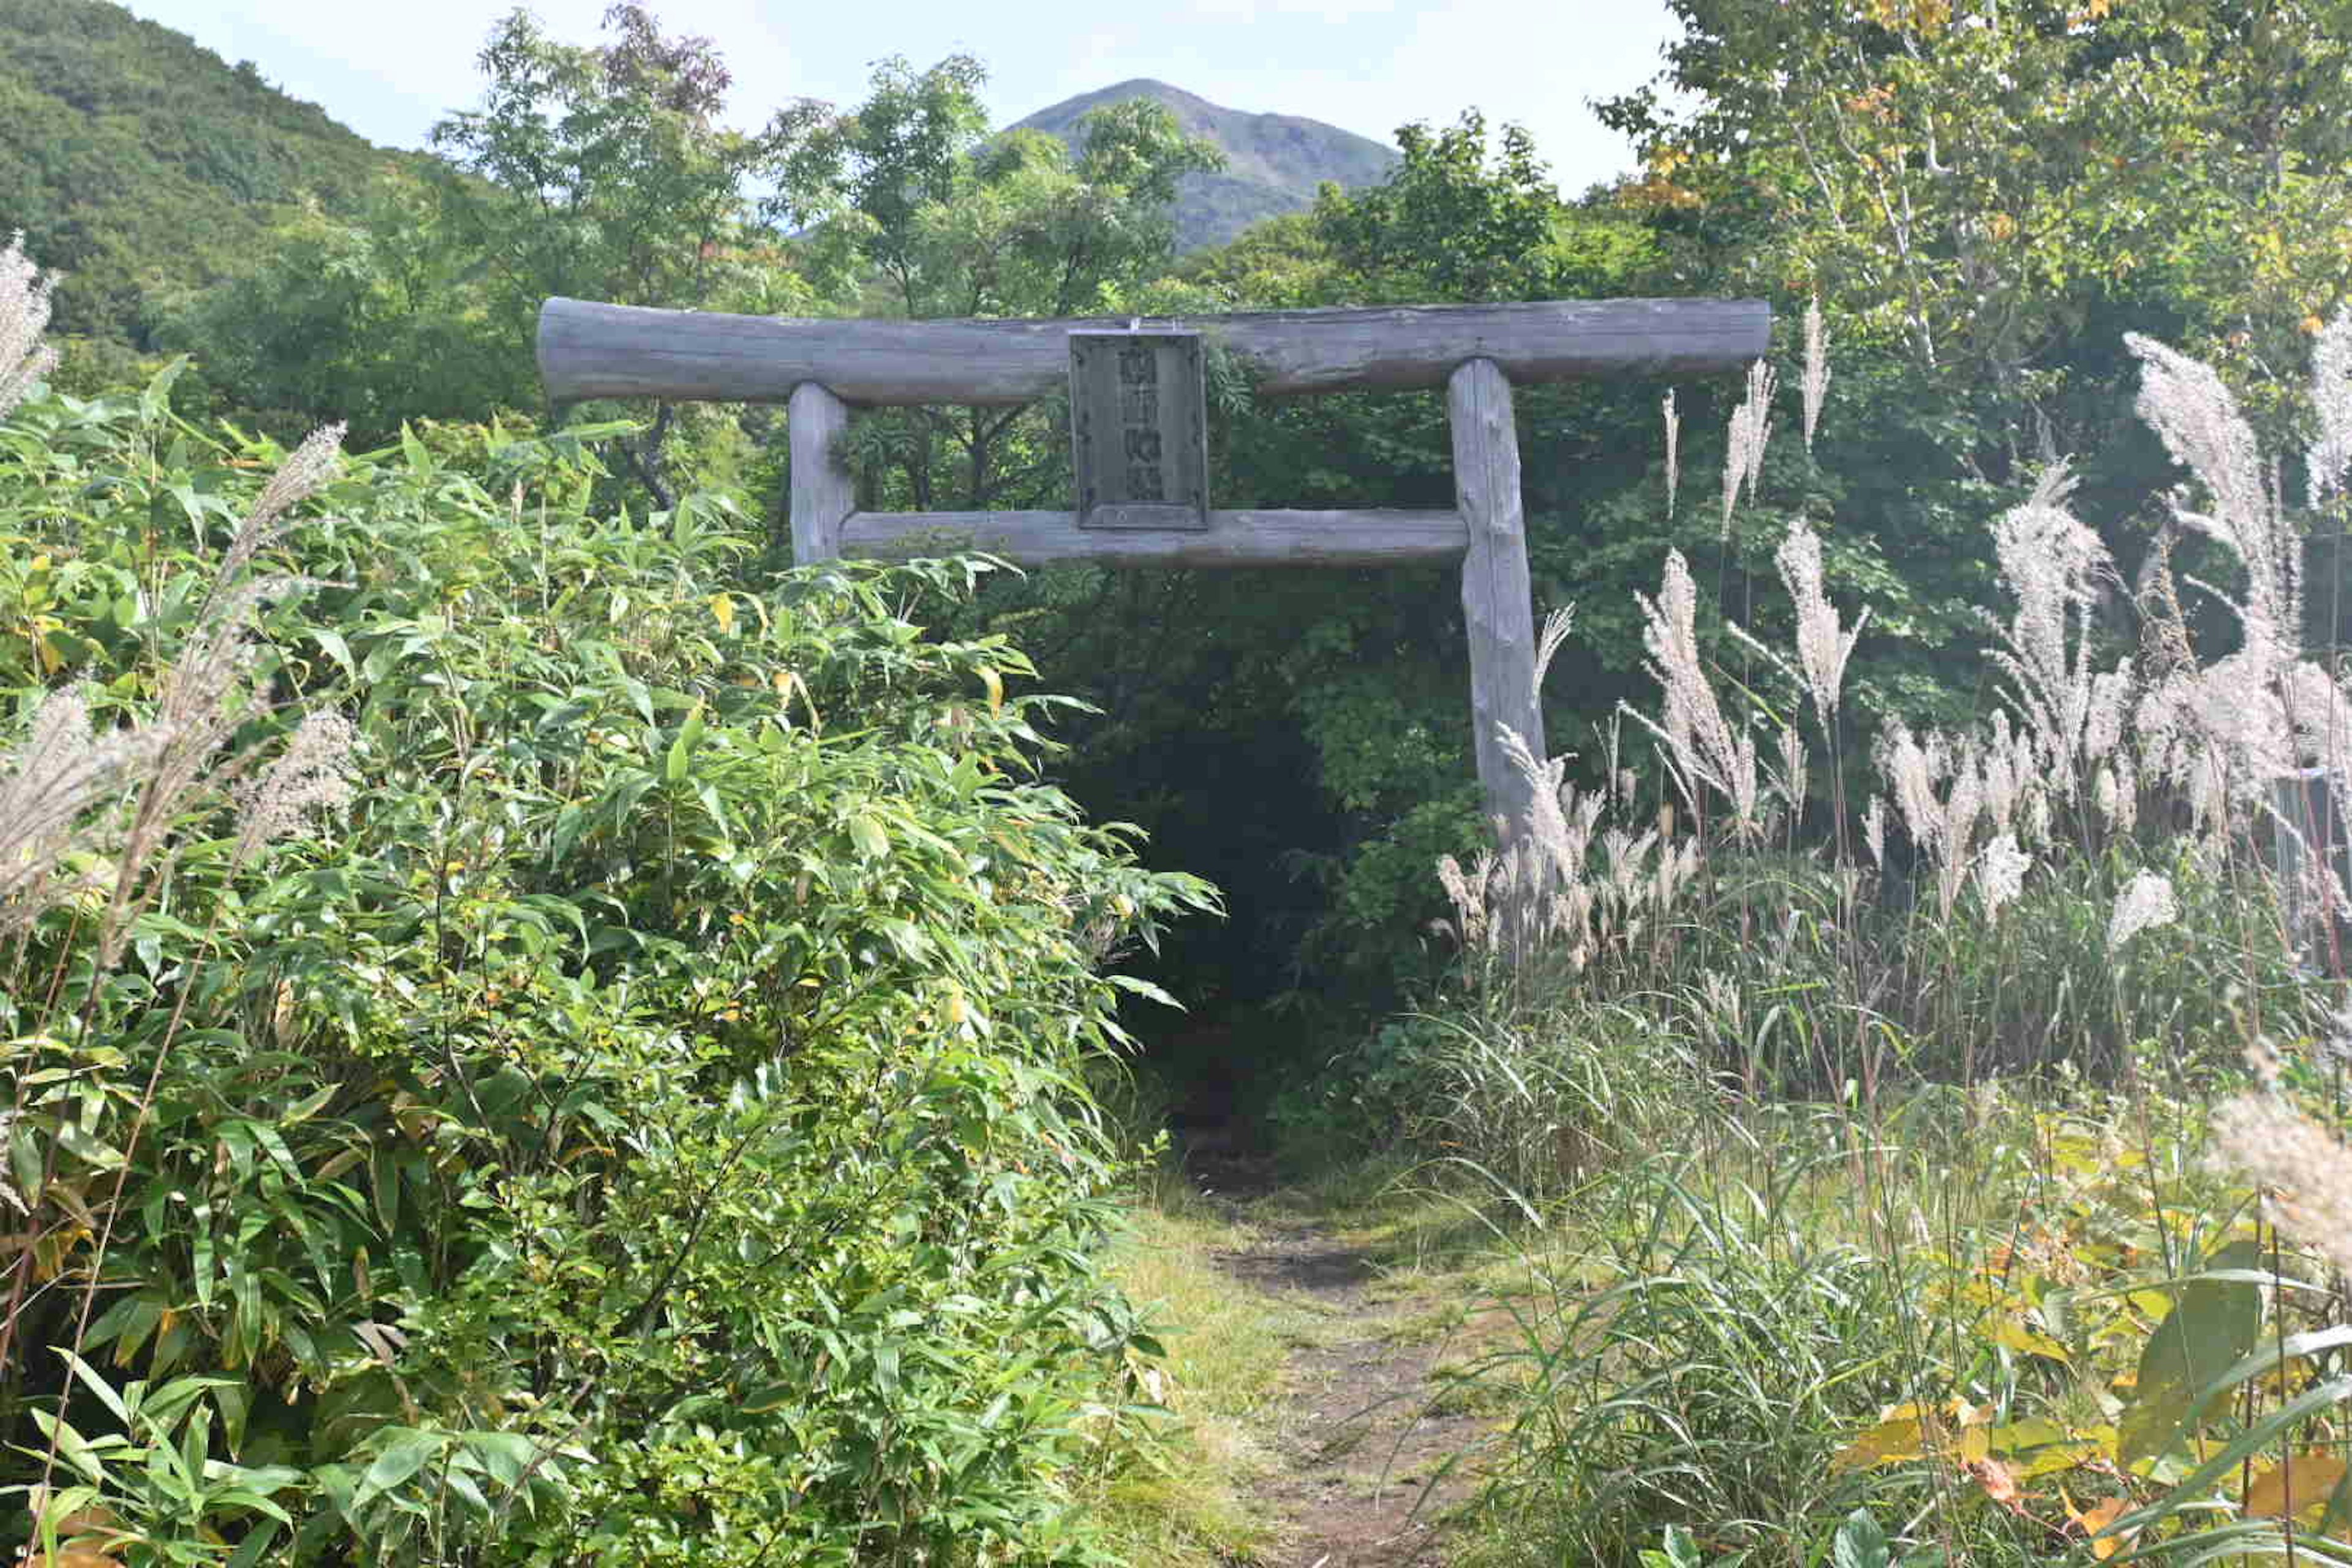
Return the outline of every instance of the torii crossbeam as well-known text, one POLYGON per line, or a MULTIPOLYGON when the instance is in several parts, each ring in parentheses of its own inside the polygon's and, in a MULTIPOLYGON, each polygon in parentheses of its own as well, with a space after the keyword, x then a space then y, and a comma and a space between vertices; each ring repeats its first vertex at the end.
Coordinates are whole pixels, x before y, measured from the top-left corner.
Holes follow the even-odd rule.
POLYGON ((1770 313, 1764 300, 1629 300, 1253 312, 1184 318, 905 321, 755 317, 616 306, 554 297, 541 311, 537 353, 545 388, 557 405, 592 397, 788 404, 795 560, 900 555, 951 539, 1024 564, 1087 562, 1116 566, 1367 566, 1462 559, 1476 762, 1489 809, 1515 829, 1528 813, 1529 786, 1502 750, 1503 730, 1517 731, 1539 757, 1545 745, 1533 679, 1534 637, 1511 386, 1583 376, 1736 371, 1768 352, 1770 313), (1073 333, 1199 331, 1252 366, 1256 392, 1270 395, 1446 388, 1457 505, 1444 510, 1207 510, 1205 528, 1098 528, 1078 511, 861 512, 838 448, 852 406, 1019 404, 1070 384, 1073 333))

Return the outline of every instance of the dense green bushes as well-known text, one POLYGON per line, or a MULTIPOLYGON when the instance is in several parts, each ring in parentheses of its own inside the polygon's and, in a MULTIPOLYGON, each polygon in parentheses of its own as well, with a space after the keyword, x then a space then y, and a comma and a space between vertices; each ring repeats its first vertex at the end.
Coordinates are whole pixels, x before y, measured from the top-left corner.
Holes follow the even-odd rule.
POLYGON ((1047 699, 1006 692, 1029 669, 1003 643, 932 641, 908 612, 970 588, 968 563, 756 576, 733 509, 705 495, 653 516, 590 516, 583 439, 449 427, 336 467, 331 441, 283 453, 174 421, 163 382, 142 395, 30 403, 0 433, 0 668, 19 745, 0 790, 23 785, 63 746, 120 764, 61 844, 0 834, 16 864, 56 867, 2 906, 12 1223, 1 1411, 12 1483, 42 1488, 46 1523, 120 1561, 326 1562, 1054 1561, 1088 1554, 1066 1480, 1121 1440, 1127 1356, 1150 1343, 1095 1267, 1116 1162, 1080 1070, 1115 1041, 1105 958, 1207 890, 1135 868, 1118 832, 1087 826, 1033 773, 1047 699), (95 740, 56 693, 83 693, 95 740))

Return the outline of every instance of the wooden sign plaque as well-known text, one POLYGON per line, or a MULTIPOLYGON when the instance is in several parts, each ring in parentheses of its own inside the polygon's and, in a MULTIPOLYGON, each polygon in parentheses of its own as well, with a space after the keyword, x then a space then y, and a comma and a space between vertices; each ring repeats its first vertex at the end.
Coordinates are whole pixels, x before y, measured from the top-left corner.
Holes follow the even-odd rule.
POLYGON ((1199 331, 1073 331, 1069 333, 1071 423, 1078 527, 1095 530, 1177 530, 1203 532, 1210 527, 1202 342, 1199 331))

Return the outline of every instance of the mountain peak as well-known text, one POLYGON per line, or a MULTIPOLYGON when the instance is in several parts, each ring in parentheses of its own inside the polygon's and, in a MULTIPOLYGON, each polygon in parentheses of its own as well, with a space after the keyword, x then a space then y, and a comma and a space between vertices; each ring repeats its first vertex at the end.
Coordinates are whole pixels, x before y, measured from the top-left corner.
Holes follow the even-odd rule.
POLYGON ((1079 120, 1094 110, 1139 98, 1165 104, 1186 133, 1213 142, 1225 153, 1228 167, 1222 174, 1188 175, 1181 182, 1173 213, 1180 252, 1226 243, 1252 223, 1311 205, 1318 184, 1328 180, 1349 188, 1381 184, 1397 163, 1398 154, 1380 142, 1313 119, 1271 112, 1255 113, 1225 108, 1164 81, 1139 77, 1065 100, 1018 121, 1014 128, 1037 130, 1075 144, 1079 120))

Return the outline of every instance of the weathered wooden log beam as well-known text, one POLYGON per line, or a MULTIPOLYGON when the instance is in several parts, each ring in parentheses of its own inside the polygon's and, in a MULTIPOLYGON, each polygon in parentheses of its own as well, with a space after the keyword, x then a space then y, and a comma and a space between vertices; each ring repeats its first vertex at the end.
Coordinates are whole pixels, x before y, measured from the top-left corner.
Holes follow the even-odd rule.
POLYGON ((839 545, 844 555, 892 558, 982 551, 1027 566, 1084 562, 1116 567, 1391 566, 1459 560, 1469 541, 1469 530, 1454 510, 1212 510, 1208 530, 1083 531, 1071 511, 1028 511, 899 513, 854 512, 840 528, 839 545))
MULTIPOLYGON (((949 321, 788 319, 618 306, 555 297, 547 300, 539 318, 538 359, 548 396, 558 405, 594 397, 776 402, 814 380, 851 405, 1015 404, 1067 385, 1070 331, 1125 328, 1127 319, 949 321)), ((1768 353, 1769 313, 1766 301, 1729 300, 1615 300, 1256 312, 1146 320, 1144 326, 1200 330, 1255 367, 1258 391, 1276 395, 1444 387, 1455 366, 1474 358, 1492 361, 1514 384, 1591 375, 1734 370, 1768 353)))

